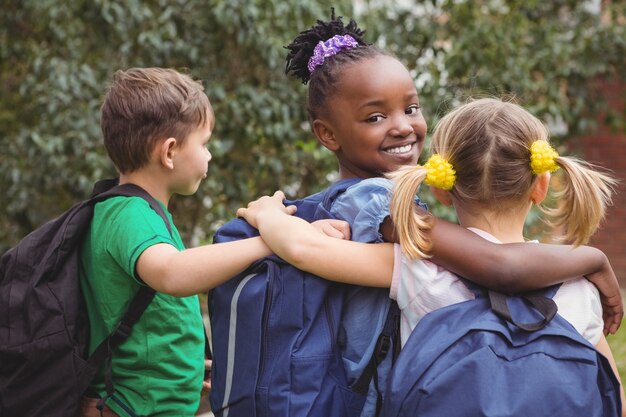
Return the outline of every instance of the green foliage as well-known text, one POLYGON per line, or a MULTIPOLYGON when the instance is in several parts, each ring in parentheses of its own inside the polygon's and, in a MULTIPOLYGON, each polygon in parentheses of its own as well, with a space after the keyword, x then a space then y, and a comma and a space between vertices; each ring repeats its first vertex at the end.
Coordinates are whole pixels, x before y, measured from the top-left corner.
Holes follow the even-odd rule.
MULTIPOLYGON (((163 66, 185 70, 203 81, 216 113, 217 123, 210 149, 214 156, 207 179, 195 197, 174 199, 171 209, 188 243, 195 244, 207 239, 219 223, 232 217, 236 208, 254 198, 281 188, 291 196, 303 196, 327 185, 337 166, 331 154, 317 145, 308 127, 304 106, 306 87, 284 75, 285 46, 302 30, 330 14, 330 4, 324 1, 268 0, 131 0, 124 2, 105 0, 62 2, 50 0, 5 0, 0 18, 0 181, 5 196, 0 215, 0 252, 17 242, 23 235, 87 195, 94 180, 115 174, 100 141, 99 108, 106 83, 116 69, 134 66, 163 66)), ((355 16, 370 40, 394 51, 415 74, 425 114, 432 127, 441 114, 470 95, 511 94, 545 120, 558 123, 568 137, 589 127, 604 104, 591 87, 594 80, 625 75, 626 37, 623 20, 625 6, 618 2, 605 11, 603 24, 599 14, 577 1, 453 1, 409 2, 411 7, 364 1, 356 11, 348 0, 333 3, 338 15, 355 16)), ((615 121, 624 119, 608 113, 615 121)))
POLYGON ((593 83, 607 78, 624 78, 626 35, 626 5, 621 2, 607 2, 603 11, 593 9, 592 3, 573 0, 545 1, 512 0, 504 2, 495 0, 463 1, 449 0, 434 0, 402 9, 391 10, 382 5, 377 13, 371 4, 365 9, 369 18, 366 27, 374 29, 376 38, 384 45, 395 51, 415 71, 422 99, 432 125, 439 116, 468 98, 490 95, 511 97, 548 122, 558 122, 564 133, 571 136, 588 129, 600 111, 606 111, 605 103, 594 95, 593 83), (377 16, 384 11, 387 18, 383 21, 377 16))

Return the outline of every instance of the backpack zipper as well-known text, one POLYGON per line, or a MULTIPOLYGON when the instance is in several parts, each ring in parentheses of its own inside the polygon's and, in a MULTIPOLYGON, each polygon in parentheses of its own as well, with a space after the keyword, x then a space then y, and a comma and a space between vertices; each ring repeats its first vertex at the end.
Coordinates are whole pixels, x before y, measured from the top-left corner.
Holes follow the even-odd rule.
POLYGON ((328 295, 324 299, 324 305, 329 333, 331 345, 331 352, 334 352, 336 340, 335 335, 335 324, 331 312, 332 314, 328 295))
POLYGON ((267 284, 267 289, 266 300, 263 313, 262 322, 262 330, 263 332, 261 336, 263 342, 260 354, 259 373, 259 380, 263 379, 263 374, 265 370, 266 359, 267 345, 267 336, 269 329, 269 313, 271 309, 272 304, 273 292, 273 280, 269 272, 270 266, 268 263, 267 269, 268 267, 267 277, 268 275, 267 284))

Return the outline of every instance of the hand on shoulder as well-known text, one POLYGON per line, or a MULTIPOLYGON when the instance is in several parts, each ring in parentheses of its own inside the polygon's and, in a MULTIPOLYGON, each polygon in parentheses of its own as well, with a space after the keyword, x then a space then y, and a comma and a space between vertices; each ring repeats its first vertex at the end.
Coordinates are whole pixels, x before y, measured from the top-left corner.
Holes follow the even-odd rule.
POLYGON ((271 196, 264 196, 247 204, 247 208, 239 208, 236 213, 238 217, 242 217, 251 225, 257 229, 259 217, 263 214, 279 214, 292 215, 296 213, 296 206, 285 206, 283 203, 285 196, 282 191, 277 191, 271 196))

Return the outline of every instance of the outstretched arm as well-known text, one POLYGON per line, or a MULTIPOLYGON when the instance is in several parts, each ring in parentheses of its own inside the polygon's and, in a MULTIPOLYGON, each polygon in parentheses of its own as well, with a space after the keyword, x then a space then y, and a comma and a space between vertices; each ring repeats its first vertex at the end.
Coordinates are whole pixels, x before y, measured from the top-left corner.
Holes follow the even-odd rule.
POLYGON ((244 270, 257 259, 270 255, 271 251, 260 237, 254 237, 231 242, 208 245, 178 251, 174 246, 163 243, 150 246, 139 257, 136 263, 136 270, 139 277, 148 285, 157 291, 176 296, 188 296, 207 291, 231 278, 244 270))

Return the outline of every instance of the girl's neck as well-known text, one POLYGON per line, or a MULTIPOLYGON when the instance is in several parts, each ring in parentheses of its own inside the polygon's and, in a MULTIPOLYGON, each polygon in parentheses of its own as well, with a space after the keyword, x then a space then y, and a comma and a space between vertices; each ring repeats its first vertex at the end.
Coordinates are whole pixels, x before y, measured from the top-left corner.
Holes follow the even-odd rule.
POLYGON ((483 209, 477 210, 466 210, 456 207, 456 210, 460 225, 467 228, 470 227, 477 228, 489 233, 503 243, 507 243, 524 242, 523 230, 526 217, 528 213, 528 209, 524 208, 517 210, 511 210, 506 213, 483 209))

